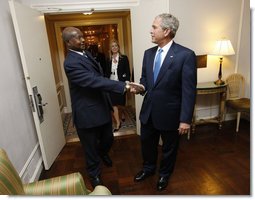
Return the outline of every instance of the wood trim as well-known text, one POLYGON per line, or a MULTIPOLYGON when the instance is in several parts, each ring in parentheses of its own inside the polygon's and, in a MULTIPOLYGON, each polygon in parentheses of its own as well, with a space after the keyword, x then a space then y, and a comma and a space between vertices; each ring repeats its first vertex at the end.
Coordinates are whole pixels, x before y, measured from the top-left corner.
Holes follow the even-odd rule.
MULTIPOLYGON (((121 52, 127 55, 129 59, 130 63, 131 70, 133 66, 132 55, 132 47, 130 20, 130 11, 122 11, 120 12, 106 12, 94 13, 91 15, 84 15, 80 13, 64 14, 53 15, 51 14, 45 14, 45 19, 47 30, 49 36, 49 42, 51 47, 51 51, 55 67, 55 70, 57 70, 57 80, 56 84, 60 83, 64 84, 61 92, 64 92, 64 107, 67 107, 68 112, 71 112, 71 107, 69 90, 68 83, 66 76, 64 72, 62 64, 65 58, 64 51, 64 44, 62 38, 62 28, 69 26, 85 26, 96 25, 117 24, 118 26, 117 34, 121 49, 120 48, 121 52)), ((135 100, 129 100, 132 102, 135 100)))

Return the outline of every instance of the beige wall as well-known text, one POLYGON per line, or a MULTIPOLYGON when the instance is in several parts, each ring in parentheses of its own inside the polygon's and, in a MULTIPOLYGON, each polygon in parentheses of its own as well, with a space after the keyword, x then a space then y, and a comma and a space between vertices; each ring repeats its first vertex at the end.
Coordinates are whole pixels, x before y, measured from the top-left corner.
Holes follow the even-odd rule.
POLYGON ((236 68, 236 72, 243 74, 246 80, 246 97, 250 97, 251 91, 250 92, 251 86, 251 78, 250 80, 251 74, 251 51, 250 53, 251 45, 251 40, 250 36, 251 26, 250 19, 251 15, 250 10, 249 0, 243 0, 243 9, 241 17, 241 22, 239 39, 240 41, 239 45, 238 52, 237 52, 239 56, 237 60, 236 68))
MULTIPOLYGON (((197 55, 204 54, 210 54, 214 46, 214 42, 222 37, 226 37, 231 40, 236 53, 234 56, 224 57, 223 68, 223 80, 230 74, 235 72, 236 67, 240 73, 244 74, 246 79, 249 80, 250 67, 243 67, 240 63, 245 63, 245 66, 250 66, 250 49, 248 44, 250 43, 249 30, 249 1, 237 0, 168 0, 140 0, 140 6, 131 9, 132 33, 135 76, 135 81, 139 81, 141 73, 142 60, 144 50, 155 45, 150 42, 149 31, 153 20, 156 15, 165 12, 169 12, 176 16, 180 21, 180 26, 176 36, 175 41, 194 50, 197 55), (239 44, 241 44, 242 50, 238 51, 239 44), (241 9, 245 9, 244 13, 241 9), (240 60, 237 64, 237 59, 240 60)), ((202 68, 198 69, 198 82, 212 81, 217 80, 219 67, 219 57, 208 55, 207 68, 202 68)), ((197 113, 199 117, 209 118, 218 114, 218 96, 211 96, 209 101, 205 98, 198 98, 197 113)), ((138 118, 143 96, 136 96, 137 120, 138 118)), ((247 89, 251 83, 247 82, 247 89)), ((139 120, 137 123, 139 133, 139 120)), ((248 91, 247 95, 250 96, 248 91)))
MULTIPOLYGON (((237 68, 240 73, 244 73, 246 75, 247 68, 242 68, 242 66, 237 63, 237 58, 241 63, 245 62, 247 66, 250 59, 249 53, 250 49, 248 44, 250 43, 249 34, 250 30, 249 25, 249 1, 237 0, 217 0, 213 1, 207 0, 170 0, 170 12, 179 17, 181 25, 175 40, 195 50, 196 54, 210 54, 213 49, 215 40, 225 37, 231 40, 236 54, 233 56, 224 57, 223 66, 223 80, 237 68), (245 2, 245 7, 246 11, 242 12, 242 3, 245 2), (238 53, 239 42, 243 48, 238 53), (246 16, 242 16, 243 12, 246 16)), ((198 69, 198 82, 211 81, 216 80, 219 67, 218 56, 209 56, 208 68, 202 69, 198 69)))

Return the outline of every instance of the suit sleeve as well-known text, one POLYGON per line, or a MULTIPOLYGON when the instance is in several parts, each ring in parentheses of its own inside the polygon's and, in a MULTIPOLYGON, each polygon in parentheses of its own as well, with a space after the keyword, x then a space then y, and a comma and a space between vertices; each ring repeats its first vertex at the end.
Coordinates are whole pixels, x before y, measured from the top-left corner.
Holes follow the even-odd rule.
POLYGON ((65 64, 65 70, 69 80, 72 84, 78 85, 80 87, 87 88, 96 89, 109 92, 113 92, 122 94, 124 92, 125 88, 125 83, 117 81, 114 81, 102 76, 102 75, 95 70, 90 69, 93 67, 86 65, 85 65, 81 62, 72 62, 74 63, 69 63, 65 64))
POLYGON ((145 92, 147 89, 147 84, 146 69, 146 50, 144 53, 143 59, 142 70, 141 74, 140 83, 141 84, 145 87, 145 92))
POLYGON ((180 122, 191 124, 192 120, 193 114, 196 98, 196 93, 197 77, 196 58, 195 54, 192 50, 187 56, 184 62, 183 68, 182 71, 182 96, 181 109, 180 122))

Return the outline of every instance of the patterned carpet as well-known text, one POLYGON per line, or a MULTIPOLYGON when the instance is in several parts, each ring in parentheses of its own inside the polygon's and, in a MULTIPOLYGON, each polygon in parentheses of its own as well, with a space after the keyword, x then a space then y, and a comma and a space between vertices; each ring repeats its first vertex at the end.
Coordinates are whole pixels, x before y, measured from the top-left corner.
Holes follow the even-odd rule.
MULTIPOLYGON (((126 121, 122 122, 121 128, 116 132, 114 132, 114 136, 121 136, 125 135, 134 134, 136 133, 136 120, 135 111, 134 109, 130 107, 126 107, 125 112, 124 110, 125 120, 126 121)), ((68 114, 65 114, 63 125, 64 126, 64 130, 67 142, 75 142, 79 141, 79 139, 75 128, 72 121, 72 114, 70 113, 66 113, 68 114)))

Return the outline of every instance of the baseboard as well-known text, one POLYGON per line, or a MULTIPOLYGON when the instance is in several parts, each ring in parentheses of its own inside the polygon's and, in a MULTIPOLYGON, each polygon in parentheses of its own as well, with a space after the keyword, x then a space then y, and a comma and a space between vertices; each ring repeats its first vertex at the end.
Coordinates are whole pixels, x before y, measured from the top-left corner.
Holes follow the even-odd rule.
POLYGON ((26 173, 25 172, 27 169, 31 161, 36 153, 37 150, 38 152, 39 146, 39 141, 35 146, 26 162, 21 171, 19 174, 20 177, 24 177, 22 176, 26 173))
POLYGON ((43 163, 42 156, 38 161, 36 167, 36 168, 32 176, 29 181, 30 182, 38 181, 41 174, 43 170, 43 163))
POLYGON ((23 183, 27 183, 32 182, 39 179, 40 174, 43 168, 43 164, 42 157, 39 146, 39 143, 37 143, 31 153, 29 157, 23 167, 19 175, 21 178, 23 183))

